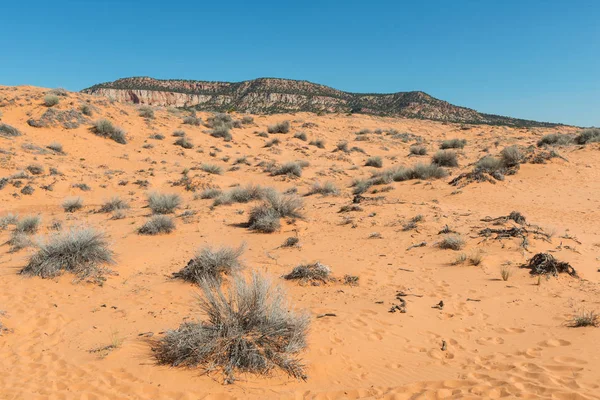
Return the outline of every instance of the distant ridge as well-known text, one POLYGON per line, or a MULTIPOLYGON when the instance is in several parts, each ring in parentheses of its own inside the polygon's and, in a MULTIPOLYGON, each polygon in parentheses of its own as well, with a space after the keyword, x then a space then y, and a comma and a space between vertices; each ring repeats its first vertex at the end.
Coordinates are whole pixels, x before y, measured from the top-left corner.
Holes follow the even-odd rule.
POLYGON ((305 81, 274 78, 262 78, 234 83, 171 79, 163 80, 146 77, 132 77, 95 85, 82 90, 83 93, 104 95, 122 102, 141 104, 192 108, 204 111, 236 111, 257 114, 268 114, 294 112, 337 113, 357 113, 382 116, 395 116, 457 123, 499 125, 518 127, 555 127, 563 124, 534 121, 481 113, 469 108, 456 106, 420 91, 402 92, 383 94, 365 94, 344 92, 330 87, 305 81))

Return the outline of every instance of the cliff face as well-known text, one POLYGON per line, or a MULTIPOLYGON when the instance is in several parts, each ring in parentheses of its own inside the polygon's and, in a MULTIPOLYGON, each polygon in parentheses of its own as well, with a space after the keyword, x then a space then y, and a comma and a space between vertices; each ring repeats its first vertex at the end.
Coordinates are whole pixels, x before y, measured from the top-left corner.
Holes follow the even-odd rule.
POLYGON ((263 78, 235 83, 179 80, 161 80, 145 77, 119 79, 113 82, 99 84, 83 90, 84 93, 102 95, 123 102, 148 105, 182 107, 206 111, 235 111, 257 114, 306 111, 310 112, 361 113, 365 114, 395 116, 452 122, 516 126, 554 126, 558 124, 531 121, 480 113, 471 109, 453 105, 422 92, 401 92, 389 94, 358 94, 340 91, 326 86, 303 81, 269 78, 263 78))

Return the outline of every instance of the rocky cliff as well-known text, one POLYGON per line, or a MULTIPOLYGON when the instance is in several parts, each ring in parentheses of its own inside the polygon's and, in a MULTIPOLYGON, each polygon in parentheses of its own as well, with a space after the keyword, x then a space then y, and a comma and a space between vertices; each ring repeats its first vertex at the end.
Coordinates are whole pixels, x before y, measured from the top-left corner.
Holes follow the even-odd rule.
POLYGON ((462 123, 520 126, 557 126, 553 124, 480 113, 471 109, 454 105, 419 91, 384 94, 361 94, 345 92, 322 85, 304 81, 270 78, 263 78, 235 83, 181 80, 162 80, 145 77, 134 77, 98 84, 83 90, 82 92, 110 97, 118 101, 139 104, 192 108, 205 111, 235 111, 258 114, 307 111, 312 112, 341 113, 358 113, 387 116, 395 116, 462 123))

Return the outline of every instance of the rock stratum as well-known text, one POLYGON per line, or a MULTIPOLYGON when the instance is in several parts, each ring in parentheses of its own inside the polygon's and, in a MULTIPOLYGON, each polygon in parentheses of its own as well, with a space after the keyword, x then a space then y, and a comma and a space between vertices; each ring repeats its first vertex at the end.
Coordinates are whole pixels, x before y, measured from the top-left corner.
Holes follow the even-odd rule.
POLYGON ((257 114, 269 114, 295 112, 336 113, 354 113, 383 116, 391 116, 459 123, 514 126, 515 127, 553 127, 561 124, 534 121, 481 113, 469 108, 454 105, 420 91, 402 92, 386 94, 361 94, 345 92, 326 86, 305 81, 273 78, 262 78, 234 83, 187 80, 163 80, 146 77, 132 77, 95 85, 81 91, 88 94, 102 95, 125 103, 192 108, 201 111, 236 111, 257 114))

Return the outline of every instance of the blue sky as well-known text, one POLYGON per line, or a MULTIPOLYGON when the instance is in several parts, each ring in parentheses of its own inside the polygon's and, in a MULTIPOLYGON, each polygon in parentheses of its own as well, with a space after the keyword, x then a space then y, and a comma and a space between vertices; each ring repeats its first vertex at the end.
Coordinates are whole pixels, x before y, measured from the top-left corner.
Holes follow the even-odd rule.
POLYGON ((485 112, 537 120, 568 123, 585 126, 600 126, 600 1, 511 0, 371 1, 186 1, 108 1, 23 1, 3 1, 0 12, 3 33, 0 37, 0 85, 26 84, 79 90, 97 83, 130 76, 236 81, 262 77, 277 77, 308 80, 351 92, 387 92, 421 90, 441 99, 485 112))

